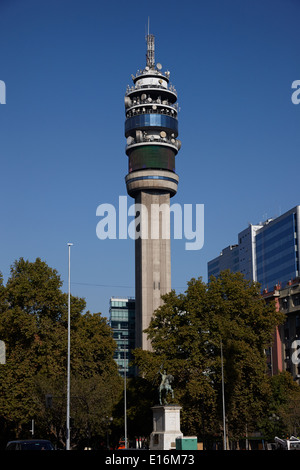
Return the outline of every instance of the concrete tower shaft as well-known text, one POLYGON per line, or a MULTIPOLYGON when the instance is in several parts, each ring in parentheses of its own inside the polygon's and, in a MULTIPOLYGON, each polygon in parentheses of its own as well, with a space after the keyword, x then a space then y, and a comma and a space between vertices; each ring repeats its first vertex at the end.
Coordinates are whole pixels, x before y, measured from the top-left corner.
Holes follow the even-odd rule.
POLYGON ((181 146, 181 142, 178 138, 178 113, 177 94, 175 88, 169 84, 170 72, 162 72, 162 65, 154 62, 154 36, 149 34, 146 38, 147 44, 146 67, 132 76, 133 86, 128 86, 125 97, 125 136, 127 140, 126 151, 128 158, 128 173, 125 180, 128 194, 135 199, 135 203, 141 205, 143 209, 139 214, 140 237, 135 241, 136 289, 136 346, 145 349, 152 349, 143 331, 148 326, 154 311, 162 304, 161 296, 171 290, 170 222, 170 198, 176 194, 179 179, 175 171, 175 158, 181 146))

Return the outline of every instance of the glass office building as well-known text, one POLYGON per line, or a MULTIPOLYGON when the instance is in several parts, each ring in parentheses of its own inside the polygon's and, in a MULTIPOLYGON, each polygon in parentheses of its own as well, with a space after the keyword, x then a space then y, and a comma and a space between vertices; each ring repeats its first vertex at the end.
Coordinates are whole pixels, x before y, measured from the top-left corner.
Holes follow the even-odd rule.
POLYGON ((224 249, 220 256, 208 262, 208 279, 212 274, 217 277, 222 270, 229 269, 233 272, 242 272, 246 279, 257 281, 261 284, 262 289, 273 290, 274 286, 279 284, 283 287, 288 281, 293 280, 299 277, 299 257, 300 235, 300 206, 296 206, 282 215, 274 219, 270 219, 257 225, 251 225, 246 229, 238 234, 238 245, 234 245, 234 250, 224 249))
POLYGON ((298 251, 299 233, 298 234, 299 210, 295 209, 274 220, 263 226, 256 236, 256 257, 257 279, 264 288, 272 289, 277 284, 286 285, 288 281, 295 279, 299 276, 299 255, 298 251))
POLYGON ((208 277, 213 276, 217 277, 222 270, 230 269, 233 273, 239 270, 239 245, 232 245, 223 249, 219 256, 208 262, 208 277))
POLYGON ((114 358, 118 365, 119 372, 122 377, 126 374, 127 378, 134 376, 134 368, 130 364, 132 357, 131 351, 135 348, 135 299, 131 298, 116 298, 112 297, 110 300, 110 306, 109 310, 110 314, 109 322, 113 332, 113 337, 117 343, 117 347, 114 354, 114 358))

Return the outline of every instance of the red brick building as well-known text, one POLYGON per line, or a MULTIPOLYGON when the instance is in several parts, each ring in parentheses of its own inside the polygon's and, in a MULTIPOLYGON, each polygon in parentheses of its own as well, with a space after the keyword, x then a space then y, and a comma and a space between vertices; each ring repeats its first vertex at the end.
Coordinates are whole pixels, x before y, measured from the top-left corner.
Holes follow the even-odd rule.
POLYGON ((270 374, 274 375, 282 371, 287 371, 291 373, 295 381, 300 382, 300 278, 288 282, 285 286, 276 285, 272 291, 264 290, 263 295, 266 301, 275 301, 276 309, 285 313, 286 317, 285 322, 277 328, 274 333, 274 344, 267 353, 268 363, 270 374))

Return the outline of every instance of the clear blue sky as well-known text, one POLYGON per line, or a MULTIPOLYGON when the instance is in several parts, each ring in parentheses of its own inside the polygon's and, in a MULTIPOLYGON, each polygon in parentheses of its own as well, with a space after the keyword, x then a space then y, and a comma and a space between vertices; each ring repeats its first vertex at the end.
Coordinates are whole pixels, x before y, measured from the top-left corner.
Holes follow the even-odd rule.
POLYGON ((0 151, 1 165, 0 198, 0 268, 6 282, 12 262, 20 257, 33 261, 39 256, 60 273, 67 291, 68 261, 67 243, 72 241, 72 294, 85 297, 88 309, 107 315, 110 296, 134 296, 134 243, 132 239, 100 241, 96 236, 96 207, 103 203, 118 204, 118 197, 127 193, 124 180, 127 170, 124 130, 124 94, 132 74, 145 65, 145 29, 150 15, 150 32, 155 35, 156 60, 171 71, 171 82, 176 86, 180 108, 179 129, 182 148, 177 158, 177 172, 180 178, 178 193, 172 201, 182 204, 205 204, 205 243, 201 251, 185 251, 185 240, 172 240, 172 287, 182 293, 189 278, 201 276, 207 281, 207 262, 219 254, 221 249, 237 242, 237 233, 249 225, 280 214, 300 203, 299 184, 300 108, 291 102, 291 82, 300 79, 299 44, 300 0, 210 0, 161 2, 156 0, 139 2, 84 0, 0 0, 0 79, 6 83, 6 105, 0 105, 0 151))

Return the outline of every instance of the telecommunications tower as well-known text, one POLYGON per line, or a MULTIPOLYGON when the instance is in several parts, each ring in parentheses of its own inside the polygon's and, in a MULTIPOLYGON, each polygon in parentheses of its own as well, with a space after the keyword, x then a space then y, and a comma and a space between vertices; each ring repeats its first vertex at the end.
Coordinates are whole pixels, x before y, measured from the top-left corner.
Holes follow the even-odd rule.
POLYGON ((170 198, 176 194, 179 179, 175 171, 175 158, 180 148, 181 144, 178 138, 178 115, 177 93, 173 86, 169 84, 170 71, 162 72, 162 67, 160 63, 155 64, 155 57, 154 36, 148 32, 146 39, 147 45, 146 64, 145 68, 132 75, 133 85, 128 86, 125 97, 125 136, 127 140, 126 153, 128 157, 128 173, 125 180, 128 194, 135 199, 135 207, 139 231, 139 235, 135 241, 135 275, 136 319, 136 346, 150 351, 151 347, 143 330, 148 326, 154 311, 162 304, 161 296, 171 290, 170 218, 170 198))

